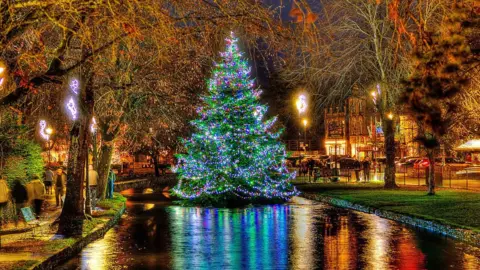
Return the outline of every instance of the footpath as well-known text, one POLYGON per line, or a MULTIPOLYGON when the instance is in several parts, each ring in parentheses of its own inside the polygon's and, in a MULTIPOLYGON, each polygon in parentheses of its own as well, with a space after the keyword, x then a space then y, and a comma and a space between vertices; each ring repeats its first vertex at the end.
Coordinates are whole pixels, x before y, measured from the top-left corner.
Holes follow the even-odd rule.
POLYGON ((19 224, 16 228, 2 228, 2 232, 17 232, 12 234, 1 235, 0 260, 0 269, 53 269, 58 265, 62 263, 78 253, 84 247, 90 243, 104 236, 105 233, 118 222, 124 212, 126 199, 122 196, 115 193, 114 198, 109 200, 105 200, 98 202, 96 209, 93 211, 91 220, 85 220, 83 227, 83 233, 81 237, 75 238, 65 238, 56 234, 58 227, 57 220, 61 212, 60 208, 55 207, 55 202, 52 196, 48 196, 44 203, 44 210, 39 219, 41 225, 29 229, 24 223, 19 224))
POLYGON ((480 199, 480 192, 439 188, 435 196, 427 196, 425 187, 404 187, 393 190, 385 190, 381 184, 363 184, 347 185, 339 183, 328 183, 324 184, 295 184, 302 193, 302 197, 323 202, 339 207, 347 208, 377 215, 381 217, 393 220, 415 227, 424 229, 466 242, 472 245, 480 247, 480 199))

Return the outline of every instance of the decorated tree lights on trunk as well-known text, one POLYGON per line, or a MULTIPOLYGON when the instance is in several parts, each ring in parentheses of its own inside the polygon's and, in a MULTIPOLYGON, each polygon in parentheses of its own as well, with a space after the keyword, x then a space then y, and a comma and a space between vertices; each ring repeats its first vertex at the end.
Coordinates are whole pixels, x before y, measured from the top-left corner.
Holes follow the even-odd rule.
POLYGON ((271 131, 276 119, 263 120, 267 107, 259 103, 259 97, 261 90, 254 88, 254 81, 250 79, 250 69, 246 60, 242 59, 242 55, 237 44, 237 40, 232 33, 230 38, 226 38, 226 51, 221 53, 222 61, 215 64, 212 78, 208 81, 209 94, 202 98, 204 105, 196 110, 200 118, 191 122, 197 131, 188 139, 183 140, 187 153, 179 156, 179 163, 177 170, 180 179, 179 183, 173 190, 173 194, 196 203, 229 205, 251 203, 265 203, 285 201, 298 193, 290 181, 294 177, 294 173, 289 173, 286 167, 286 153, 285 146, 278 139, 282 131, 271 131))

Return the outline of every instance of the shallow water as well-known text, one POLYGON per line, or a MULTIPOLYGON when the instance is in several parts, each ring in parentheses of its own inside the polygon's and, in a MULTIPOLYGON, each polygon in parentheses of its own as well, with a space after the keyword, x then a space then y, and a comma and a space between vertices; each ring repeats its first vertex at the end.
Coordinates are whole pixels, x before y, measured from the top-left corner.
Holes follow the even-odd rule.
POLYGON ((407 227, 373 215, 360 213, 313 202, 298 198, 291 204, 233 209, 202 208, 173 206, 167 202, 145 203, 127 202, 128 217, 124 219, 102 239, 89 245, 75 258, 66 263, 61 269, 245 269, 480 269, 480 249, 437 235, 407 227))

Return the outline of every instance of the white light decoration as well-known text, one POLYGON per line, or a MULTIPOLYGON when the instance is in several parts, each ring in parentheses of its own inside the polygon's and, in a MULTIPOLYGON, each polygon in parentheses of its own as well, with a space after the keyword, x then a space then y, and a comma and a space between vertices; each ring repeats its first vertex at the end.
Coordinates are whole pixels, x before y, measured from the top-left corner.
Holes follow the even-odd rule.
POLYGON ((297 100, 296 103, 297 108, 300 114, 304 113, 306 111, 307 105, 306 99, 305 95, 300 95, 297 100))
MULTIPOLYGON (((70 113, 72 119, 75 120, 77 119, 78 110, 77 109, 76 103, 74 99, 71 95, 67 102, 66 106, 68 110, 70 113)), ((72 92, 76 95, 78 95, 79 86, 79 82, 77 79, 73 79, 70 83, 70 88, 72 92)))
MULTIPOLYGON (((5 69, 4 67, 0 67, 0 75, 2 75, 4 73, 5 69)), ((1 87, 4 81, 4 78, 0 78, 0 85, 1 87)))
POLYGON ((70 84, 70 88, 75 95, 78 95, 79 85, 79 81, 77 79, 73 79, 70 84))
POLYGON ((72 97, 71 97, 67 103, 67 108, 70 112, 70 114, 73 120, 76 120, 77 116, 77 111, 75 103, 72 97))
POLYGON ((50 135, 46 133, 47 124, 45 120, 40 120, 39 124, 40 126, 40 134, 42 138, 48 141, 50 136, 50 135))
POLYGON ((96 133, 97 125, 97 123, 95 117, 92 117, 92 123, 91 121, 90 129, 91 133, 96 133))

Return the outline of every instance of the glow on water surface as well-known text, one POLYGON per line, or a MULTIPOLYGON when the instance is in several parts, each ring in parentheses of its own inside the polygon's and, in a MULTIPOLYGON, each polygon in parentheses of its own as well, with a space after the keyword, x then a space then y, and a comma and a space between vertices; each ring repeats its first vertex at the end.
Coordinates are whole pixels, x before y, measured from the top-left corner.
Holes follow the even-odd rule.
POLYGON ((89 245, 75 258, 64 265, 61 269, 277 269, 480 269, 480 249, 426 232, 413 229, 372 215, 349 211, 311 202, 306 200, 297 200, 293 204, 254 207, 239 209, 224 209, 174 206, 167 203, 128 203, 128 217, 124 218, 117 227, 110 231, 104 238, 89 245))

